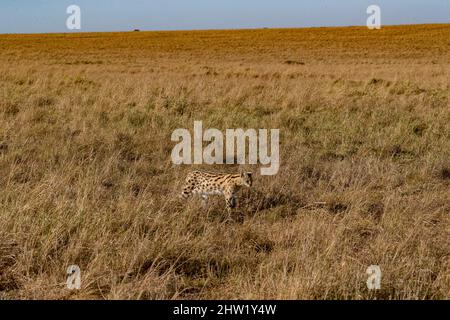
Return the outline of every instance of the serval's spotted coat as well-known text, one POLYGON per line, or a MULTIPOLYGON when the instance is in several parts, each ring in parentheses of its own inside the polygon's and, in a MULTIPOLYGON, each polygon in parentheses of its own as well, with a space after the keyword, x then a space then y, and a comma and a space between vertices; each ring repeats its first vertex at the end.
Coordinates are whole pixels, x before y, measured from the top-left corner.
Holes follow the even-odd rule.
POLYGON ((252 173, 248 172, 237 174, 220 174, 198 171, 194 171, 188 174, 182 193, 182 198, 187 198, 194 194, 200 194, 203 199, 203 204, 206 205, 209 195, 225 195, 226 206, 229 211, 236 206, 236 193, 242 186, 251 187, 252 183, 252 173))

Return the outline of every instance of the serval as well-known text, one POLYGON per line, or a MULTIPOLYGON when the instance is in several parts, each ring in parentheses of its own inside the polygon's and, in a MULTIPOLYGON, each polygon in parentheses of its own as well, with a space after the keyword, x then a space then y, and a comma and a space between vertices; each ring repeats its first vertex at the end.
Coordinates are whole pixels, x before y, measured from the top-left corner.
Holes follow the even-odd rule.
POLYGON ((182 193, 182 197, 186 199, 187 198, 194 194, 201 194, 203 201, 203 205, 206 206, 209 195, 224 195, 226 203, 226 207, 228 211, 236 207, 236 194, 239 189, 244 186, 247 187, 251 187, 253 181, 251 172, 246 172, 235 174, 214 173, 198 171, 193 171, 187 175, 184 187, 182 193))

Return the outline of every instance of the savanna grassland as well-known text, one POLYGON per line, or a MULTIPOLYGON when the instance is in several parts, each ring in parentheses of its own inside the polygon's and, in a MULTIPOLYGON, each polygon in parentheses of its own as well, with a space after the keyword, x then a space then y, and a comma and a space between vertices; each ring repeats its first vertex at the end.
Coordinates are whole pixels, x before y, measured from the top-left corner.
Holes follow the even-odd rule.
POLYGON ((450 299, 450 25, 416 25, 369 30, 361 27, 337 28, 62 34, 0 36, 0 299, 346 299, 450 299), (185 175, 194 168, 233 173, 241 168, 231 165, 201 166, 173 165, 170 156, 174 144, 170 135, 175 128, 192 129, 194 120, 202 120, 205 128, 279 128, 281 166, 277 176, 260 176, 258 166, 244 166, 255 174, 254 187, 241 191, 232 222, 227 219, 223 198, 218 198, 205 210, 196 199, 186 202, 178 198, 185 175), (82 284, 80 291, 66 289, 67 266, 80 265, 82 284), (381 290, 368 291, 366 268, 378 264, 382 272, 381 290))

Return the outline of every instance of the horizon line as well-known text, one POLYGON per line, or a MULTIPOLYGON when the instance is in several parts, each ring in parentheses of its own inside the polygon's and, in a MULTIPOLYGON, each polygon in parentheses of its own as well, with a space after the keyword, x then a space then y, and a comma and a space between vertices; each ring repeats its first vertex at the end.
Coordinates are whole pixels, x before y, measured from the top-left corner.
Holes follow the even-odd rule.
MULTIPOLYGON (((209 28, 187 29, 147 29, 133 28, 126 30, 95 31, 81 31, 49 32, 40 32, 18 33, 1 33, 0 31, 0 36, 5 35, 59 35, 82 34, 105 33, 122 33, 145 32, 190 32, 213 31, 235 31, 266 30, 270 29, 274 30, 293 29, 308 29, 331 28, 367 28, 367 25, 327 25, 325 26, 314 26, 292 27, 274 27, 234 28, 209 28)), ((381 25, 381 29, 388 27, 414 26, 437 25, 450 25, 450 20, 449 22, 427 23, 397 24, 381 25)))

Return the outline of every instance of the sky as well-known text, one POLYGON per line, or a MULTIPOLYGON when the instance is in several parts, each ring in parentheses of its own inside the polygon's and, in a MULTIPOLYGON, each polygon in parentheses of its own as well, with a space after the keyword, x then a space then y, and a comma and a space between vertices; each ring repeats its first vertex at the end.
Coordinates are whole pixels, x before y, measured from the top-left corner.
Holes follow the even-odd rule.
POLYGON ((253 28, 340 26, 365 25, 369 15, 366 12, 368 6, 374 4, 381 8, 381 25, 431 23, 450 23, 450 0, 271 0, 119 0, 0 0, 0 33, 37 33, 111 31, 127 31, 135 29, 146 30, 230 29, 253 28), (66 11, 69 5, 78 5, 81 10, 81 30, 68 30, 65 23, 69 16, 66 11))

